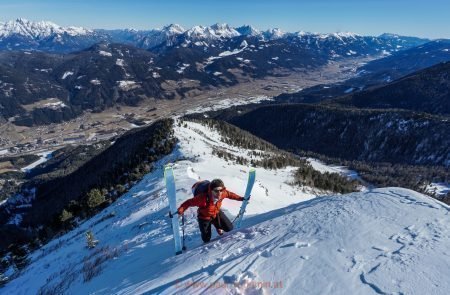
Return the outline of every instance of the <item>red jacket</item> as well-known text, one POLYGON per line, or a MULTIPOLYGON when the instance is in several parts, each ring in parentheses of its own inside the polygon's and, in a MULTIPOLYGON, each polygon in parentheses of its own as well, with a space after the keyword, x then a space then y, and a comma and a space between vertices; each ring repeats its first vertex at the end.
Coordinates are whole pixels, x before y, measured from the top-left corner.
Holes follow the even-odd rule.
POLYGON ((208 192, 199 194, 190 199, 187 200, 181 204, 177 211, 179 214, 183 214, 184 211, 190 207, 195 206, 199 207, 197 211, 199 219, 208 220, 215 218, 219 211, 221 207, 223 199, 227 198, 242 201, 244 200, 244 198, 236 194, 225 189, 221 193, 219 198, 216 203, 215 201, 210 189, 209 188, 208 192))

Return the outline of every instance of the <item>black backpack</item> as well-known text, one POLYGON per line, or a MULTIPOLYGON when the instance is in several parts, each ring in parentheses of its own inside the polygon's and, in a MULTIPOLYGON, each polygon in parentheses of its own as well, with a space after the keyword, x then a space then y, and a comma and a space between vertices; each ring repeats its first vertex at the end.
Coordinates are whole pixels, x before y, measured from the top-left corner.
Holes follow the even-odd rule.
POLYGON ((207 193, 209 188, 210 181, 208 180, 201 180, 197 182, 192 186, 192 192, 194 196, 197 196, 198 194, 207 193))

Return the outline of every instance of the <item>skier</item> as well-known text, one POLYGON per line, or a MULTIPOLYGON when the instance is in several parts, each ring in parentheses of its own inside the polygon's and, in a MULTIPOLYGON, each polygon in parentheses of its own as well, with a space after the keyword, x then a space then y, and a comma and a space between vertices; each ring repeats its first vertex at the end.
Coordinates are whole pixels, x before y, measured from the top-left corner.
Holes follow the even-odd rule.
POLYGON ((202 239, 206 243, 210 241, 211 237, 211 223, 215 226, 218 234, 222 235, 224 231, 229 233, 233 228, 233 224, 224 213, 220 210, 223 199, 227 198, 240 201, 244 201, 244 198, 226 189, 222 180, 218 179, 214 179, 208 185, 206 181, 198 182, 192 187, 194 195, 194 197, 183 202, 176 212, 181 215, 190 207, 195 206, 199 207, 197 211, 198 215, 198 221, 202 239), (203 184, 207 184, 204 190, 197 190, 197 186, 201 186, 203 184))

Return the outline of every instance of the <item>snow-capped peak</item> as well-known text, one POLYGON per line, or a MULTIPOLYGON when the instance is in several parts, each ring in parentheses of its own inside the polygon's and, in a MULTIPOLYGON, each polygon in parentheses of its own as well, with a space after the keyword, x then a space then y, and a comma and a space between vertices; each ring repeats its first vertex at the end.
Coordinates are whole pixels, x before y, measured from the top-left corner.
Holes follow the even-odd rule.
POLYGON ((223 38, 230 38, 235 37, 241 34, 233 28, 226 24, 215 24, 209 27, 199 26, 195 26, 190 29, 186 32, 187 37, 195 41, 198 40, 215 40, 223 38))
POLYGON ((177 24, 171 24, 164 27, 163 27, 162 31, 164 31, 168 33, 170 35, 178 35, 184 33, 186 30, 181 26, 177 24))
POLYGON ((302 30, 303 31, 299 31, 294 34, 299 37, 300 37, 312 34, 307 32, 306 32, 302 30))
POLYGON ((281 29, 277 28, 272 28, 274 29, 269 29, 263 33, 265 37, 269 40, 273 40, 282 38, 286 35, 285 34, 281 29))
POLYGON ((214 31, 215 35, 216 35, 223 38, 230 38, 235 37, 241 35, 233 28, 232 28, 227 24, 219 24, 217 23, 209 27, 214 31))
POLYGON ((32 21, 22 18, 17 18, 19 19, 9 21, 5 23, 0 23, 0 37, 8 37, 14 35, 19 35, 31 38, 43 38, 48 37, 55 34, 62 34, 66 33, 71 36, 85 35, 92 32, 92 31, 86 29, 81 27, 76 27, 72 26, 68 27, 62 27, 52 22, 48 21, 42 21, 36 22, 32 21))
POLYGON ((240 33, 241 35, 250 36, 257 36, 261 35, 261 32, 252 26, 250 25, 243 25, 243 26, 236 28, 236 31, 240 33))
POLYGON ((343 37, 344 38, 356 38, 361 36, 357 34, 352 32, 337 32, 330 35, 341 38, 343 37))
POLYGON ((379 34, 378 38, 391 39, 395 39, 393 38, 397 39, 400 38, 400 35, 396 34, 388 33, 384 33, 380 35, 379 34))

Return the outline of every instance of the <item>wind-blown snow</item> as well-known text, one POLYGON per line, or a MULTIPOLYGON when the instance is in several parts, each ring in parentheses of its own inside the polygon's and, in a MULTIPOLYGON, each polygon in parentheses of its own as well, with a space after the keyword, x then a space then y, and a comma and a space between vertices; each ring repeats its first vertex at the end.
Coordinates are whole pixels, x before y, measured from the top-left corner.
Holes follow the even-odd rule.
MULTIPOLYGON (((181 255, 175 256, 162 175, 163 165, 169 162, 173 163, 176 182, 178 204, 190 197, 190 186, 199 179, 222 178, 228 189, 243 195, 249 167, 230 163, 212 155, 213 148, 224 148, 231 154, 248 157, 248 151, 224 144, 217 132, 197 123, 189 123, 176 125, 175 134, 180 140, 176 151, 156 164, 157 169, 147 175, 127 193, 108 208, 73 231, 53 241, 30 256, 31 263, 18 278, 7 284, 2 291, 6 294, 35 294, 39 291, 78 294, 314 294, 443 294, 450 289, 449 273, 450 257, 448 250, 450 243, 450 207, 416 192, 399 188, 386 188, 340 196, 315 197, 310 191, 291 186, 293 167, 277 170, 256 169, 257 179, 243 224, 243 228, 226 234, 220 239, 202 245, 197 227, 195 207, 186 212, 186 242, 188 250, 181 255), (100 242, 95 249, 87 250, 84 234, 89 228, 100 242), (83 275, 92 268, 99 273, 84 283, 83 275)), ((232 219, 239 210, 240 201, 224 200, 223 209, 232 219)))

